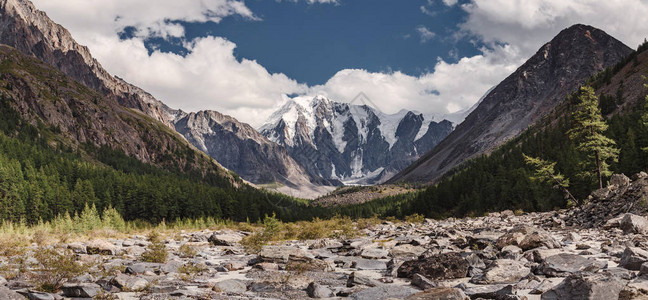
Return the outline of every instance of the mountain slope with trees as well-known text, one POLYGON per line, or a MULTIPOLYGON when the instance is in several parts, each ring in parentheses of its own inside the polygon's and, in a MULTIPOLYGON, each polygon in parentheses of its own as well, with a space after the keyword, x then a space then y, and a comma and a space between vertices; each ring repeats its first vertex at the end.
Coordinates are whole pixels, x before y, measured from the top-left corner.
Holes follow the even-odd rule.
POLYGON ((618 62, 633 50, 601 30, 585 25, 577 24, 562 31, 512 74, 493 89, 470 115, 444 140, 436 147, 410 166, 388 181, 388 183, 405 182, 415 182, 428 183, 436 181, 447 172, 469 159, 492 151, 506 141, 516 136, 549 112, 589 77, 618 62))
MULTIPOLYGON (((452 171, 434 185, 417 192, 385 198, 358 205, 336 208, 339 213, 356 217, 377 215, 402 217, 418 212, 429 217, 439 217, 478 215, 488 212, 510 209, 528 211, 544 211, 567 206, 567 201, 564 189, 554 189, 555 183, 533 180, 536 170, 525 162, 524 155, 555 162, 555 171, 570 179, 569 189, 576 199, 585 199, 591 191, 599 187, 598 176, 578 176, 584 172, 583 163, 592 161, 589 153, 579 151, 579 141, 570 138, 568 131, 575 126, 572 115, 580 103, 580 91, 566 98, 554 109, 529 128, 488 155, 479 156, 452 171)), ((643 78, 648 72, 648 43, 644 44, 615 66, 608 68, 589 79, 586 84, 595 89, 599 107, 604 115, 608 127, 603 136, 616 142, 619 152, 618 161, 610 163, 609 170, 614 173, 634 174, 648 169, 648 152, 642 150, 648 147, 648 127, 643 120, 648 114, 648 102, 643 78)))
POLYGON ((221 167, 206 155, 196 150, 183 138, 160 122, 152 119, 138 111, 126 108, 36 59, 7 46, 0 46, 0 158, 0 220, 34 222, 49 220, 64 213, 72 215, 80 213, 85 206, 95 206, 99 212, 112 206, 128 220, 140 219, 155 222, 185 218, 197 218, 212 217, 218 219, 255 220, 274 213, 283 219, 309 218, 314 211, 301 202, 284 195, 266 192, 249 186, 232 173, 221 167))

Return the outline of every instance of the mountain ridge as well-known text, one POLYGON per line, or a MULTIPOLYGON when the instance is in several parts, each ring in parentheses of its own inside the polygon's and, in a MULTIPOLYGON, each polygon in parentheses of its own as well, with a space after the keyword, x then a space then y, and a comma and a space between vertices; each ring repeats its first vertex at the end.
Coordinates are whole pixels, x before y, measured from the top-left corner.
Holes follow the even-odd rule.
POLYGON ((508 139, 513 138, 551 109, 586 79, 607 67, 613 65, 632 52, 630 48, 601 30, 587 25, 577 24, 562 31, 548 43, 544 45, 525 63, 493 89, 452 133, 433 150, 425 154, 421 158, 387 181, 393 183, 404 181, 428 183, 436 181, 448 171, 471 158, 488 153, 508 139))
POLYGON ((420 154, 427 151, 433 147, 452 130, 453 124, 445 120, 437 120, 435 116, 427 116, 404 109, 394 114, 386 114, 370 106, 337 102, 320 95, 316 96, 300 96, 288 99, 258 130, 270 140, 288 149, 288 153, 311 173, 326 179, 334 179, 353 184, 359 183, 364 184, 379 182, 389 174, 406 166, 420 154))

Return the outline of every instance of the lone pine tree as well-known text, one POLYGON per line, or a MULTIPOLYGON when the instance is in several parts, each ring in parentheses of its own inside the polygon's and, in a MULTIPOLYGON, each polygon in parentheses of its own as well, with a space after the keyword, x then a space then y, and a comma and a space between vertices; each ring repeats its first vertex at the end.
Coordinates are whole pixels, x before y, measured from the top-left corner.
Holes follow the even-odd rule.
POLYGON ((583 171, 581 175, 586 176, 597 175, 599 183, 599 187, 603 188, 603 176, 607 176, 611 175, 608 161, 618 161, 619 150, 616 146, 615 141, 605 136, 604 133, 609 127, 603 118, 599 106, 598 99, 593 88, 586 86, 580 88, 579 102, 576 109, 572 115, 573 122, 572 128, 568 130, 569 137, 577 143, 577 149, 582 152, 586 153, 591 160, 585 162, 583 171), (596 167, 590 168, 591 163, 595 164, 596 167))

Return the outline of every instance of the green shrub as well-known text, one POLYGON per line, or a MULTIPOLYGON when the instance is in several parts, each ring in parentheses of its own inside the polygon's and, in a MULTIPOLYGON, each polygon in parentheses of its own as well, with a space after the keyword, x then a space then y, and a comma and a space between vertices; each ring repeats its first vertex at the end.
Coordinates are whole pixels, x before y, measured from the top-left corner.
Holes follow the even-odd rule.
POLYGON ((410 223, 419 224, 424 222, 425 218, 424 216, 417 213, 410 215, 405 217, 405 222, 410 223))
POLYGON ((159 234, 153 230, 148 236, 148 240, 150 243, 147 250, 142 254, 141 259, 144 262, 164 263, 167 260, 168 254, 166 247, 161 239, 159 234))
POLYGON ((87 269, 74 259, 76 258, 71 251, 67 249, 45 248, 40 247, 33 255, 37 262, 34 269, 36 272, 33 277, 34 283, 38 289, 47 292, 55 292, 59 290, 65 282, 84 273, 87 269))
POLYGON ((184 244, 179 247, 178 252, 179 256, 183 258, 191 258, 195 257, 198 253, 198 251, 195 247, 188 244, 184 244))

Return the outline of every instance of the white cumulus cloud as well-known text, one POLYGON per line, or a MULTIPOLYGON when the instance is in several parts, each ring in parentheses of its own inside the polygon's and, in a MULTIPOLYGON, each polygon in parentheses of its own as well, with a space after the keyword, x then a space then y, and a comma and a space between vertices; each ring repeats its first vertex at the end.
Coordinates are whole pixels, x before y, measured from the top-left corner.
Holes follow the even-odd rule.
MULTIPOLYGON (((184 27, 172 21, 179 20, 193 22, 218 22, 228 16, 237 15, 252 21, 262 21, 242 1, 228 0, 158 0, 154 2, 141 0, 33 0, 37 8, 45 11, 57 22, 68 28, 80 43, 86 45, 107 70, 143 88, 172 107, 190 111, 213 109, 233 116, 254 126, 260 125, 271 112, 285 100, 284 94, 325 94, 337 101, 350 101, 360 92, 367 94, 380 109, 391 114, 403 108, 417 110, 424 113, 446 113, 470 107, 491 87, 502 80, 559 31, 575 23, 585 23, 601 28, 632 47, 640 43, 648 32, 648 22, 643 22, 648 12, 648 3, 644 0, 612 0, 606 1, 584 0, 474 0, 460 6, 467 14, 466 21, 459 25, 460 37, 479 39, 489 46, 481 49, 479 55, 460 58, 455 64, 438 59, 433 71, 415 76, 398 72, 371 72, 359 69, 341 70, 322 85, 309 87, 281 74, 271 73, 256 61, 249 59, 237 59, 234 54, 237 45, 221 37, 208 37, 185 42, 188 54, 184 56, 156 51, 149 53, 144 45, 144 38, 151 36, 184 38, 184 27), (128 26, 136 28, 136 36, 127 40, 119 40, 118 33, 128 26)), ((434 33, 424 26, 416 29, 423 42, 434 37, 434 33)), ((338 0, 301 0, 310 3, 339 4, 338 0)), ((441 0, 447 5, 456 5, 457 0, 441 0)))

